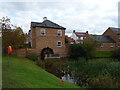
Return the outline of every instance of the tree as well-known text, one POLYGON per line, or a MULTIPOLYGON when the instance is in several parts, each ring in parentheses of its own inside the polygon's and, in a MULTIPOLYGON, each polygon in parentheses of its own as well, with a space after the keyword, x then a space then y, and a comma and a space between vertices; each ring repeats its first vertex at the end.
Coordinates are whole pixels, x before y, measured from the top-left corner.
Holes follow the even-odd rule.
POLYGON ((86 58, 87 61, 89 57, 90 58, 93 57, 93 50, 94 52, 97 45, 97 42, 92 40, 93 39, 87 39, 85 40, 84 40, 83 44, 79 43, 80 44, 72 44, 70 47, 71 51, 70 49, 70 57, 73 59, 79 59, 77 58, 82 57, 86 58))
POLYGON ((2 30, 2 47, 3 53, 7 53, 7 48, 10 44, 12 46, 15 51, 17 49, 24 46, 24 43, 26 39, 25 34, 24 34, 22 29, 19 27, 13 26, 11 23, 9 18, 5 17, 4 17, 0 20, 1 22, 0 23, 0 27, 2 30))
POLYGON ((84 40, 82 47, 83 47, 85 53, 85 57, 87 61, 88 59, 89 58, 90 58, 94 56, 93 53, 98 45, 98 42, 97 41, 93 41, 93 40, 89 38, 89 39, 84 40))

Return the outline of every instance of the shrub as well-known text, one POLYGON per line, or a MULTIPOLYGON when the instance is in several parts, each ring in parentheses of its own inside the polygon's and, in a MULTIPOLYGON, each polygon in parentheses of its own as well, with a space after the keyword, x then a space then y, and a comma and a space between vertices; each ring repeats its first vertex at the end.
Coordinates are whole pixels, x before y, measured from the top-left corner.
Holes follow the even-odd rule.
POLYGON ((75 77, 73 78, 76 78, 78 84, 84 81, 85 82, 87 81, 88 82, 90 87, 101 88, 101 87, 106 88, 111 87, 115 88, 113 87, 120 87, 120 82, 119 84, 120 78, 120 62, 117 62, 105 59, 95 60, 91 60, 87 61, 82 59, 83 58, 79 58, 82 60, 74 61, 69 61, 67 62, 63 65, 63 69, 66 71, 70 71, 75 77), (80 77, 80 81, 79 79, 80 77))
POLYGON ((39 55, 38 55, 35 53, 29 53, 27 56, 27 58, 33 60, 34 61, 38 60, 39 55))
POLYGON ((44 70, 45 68, 45 62, 46 61, 40 59, 36 60, 37 65, 43 68, 44 70))
POLYGON ((120 49, 116 50, 112 52, 112 57, 118 60, 119 62, 120 60, 120 49))

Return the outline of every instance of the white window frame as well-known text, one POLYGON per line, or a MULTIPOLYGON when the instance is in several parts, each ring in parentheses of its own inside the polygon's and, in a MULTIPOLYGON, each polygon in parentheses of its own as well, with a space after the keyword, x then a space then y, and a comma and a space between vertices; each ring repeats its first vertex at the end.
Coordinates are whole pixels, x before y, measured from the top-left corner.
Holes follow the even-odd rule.
POLYGON ((44 29, 40 29, 40 34, 41 36, 45 36, 46 34, 46 30, 44 29), (43 31, 44 33, 45 34, 42 33, 43 31))
POLYGON ((104 47, 104 43, 100 43, 100 47, 104 47))
POLYGON ((62 30, 58 30, 57 33, 58 36, 62 36, 62 30))
POLYGON ((57 41, 57 47, 62 47, 62 46, 62 42, 60 41, 57 41), (61 43, 61 45, 59 45, 59 42, 61 43))
POLYGON ((114 43, 110 43, 110 47, 114 47, 116 45, 114 43))

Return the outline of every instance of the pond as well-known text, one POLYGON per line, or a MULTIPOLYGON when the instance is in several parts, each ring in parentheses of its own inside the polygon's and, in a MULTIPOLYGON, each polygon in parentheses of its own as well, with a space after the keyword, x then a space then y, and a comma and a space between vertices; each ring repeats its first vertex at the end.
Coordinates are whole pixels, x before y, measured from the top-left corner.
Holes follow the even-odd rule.
POLYGON ((88 81, 87 83, 85 79, 83 82, 82 78, 75 76, 73 73, 69 72, 64 72, 64 75, 60 77, 63 78, 64 81, 77 85, 81 87, 85 88, 89 87, 88 81))

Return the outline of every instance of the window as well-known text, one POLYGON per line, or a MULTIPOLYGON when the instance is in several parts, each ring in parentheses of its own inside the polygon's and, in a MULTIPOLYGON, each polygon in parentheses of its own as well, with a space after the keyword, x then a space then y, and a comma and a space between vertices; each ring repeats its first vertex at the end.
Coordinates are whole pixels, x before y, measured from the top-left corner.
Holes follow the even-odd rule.
POLYGON ((100 47, 104 47, 104 43, 102 43, 101 42, 100 47))
POLYGON ((111 42, 110 47, 114 47, 114 45, 116 44, 112 43, 111 42))
POLYGON ((120 47, 120 41, 118 44, 118 47, 120 47))
POLYGON ((57 47, 62 47, 62 42, 60 41, 57 42, 57 47))
POLYGON ((83 40, 85 38, 83 37, 78 37, 79 40, 83 40))
POLYGON ((57 36, 62 36, 62 30, 58 30, 57 34, 59 35, 57 36))
POLYGON ((81 40, 83 40, 83 37, 81 37, 81 40))
POLYGON ((45 29, 41 29, 40 31, 40 35, 43 36, 46 34, 46 30, 45 29))

